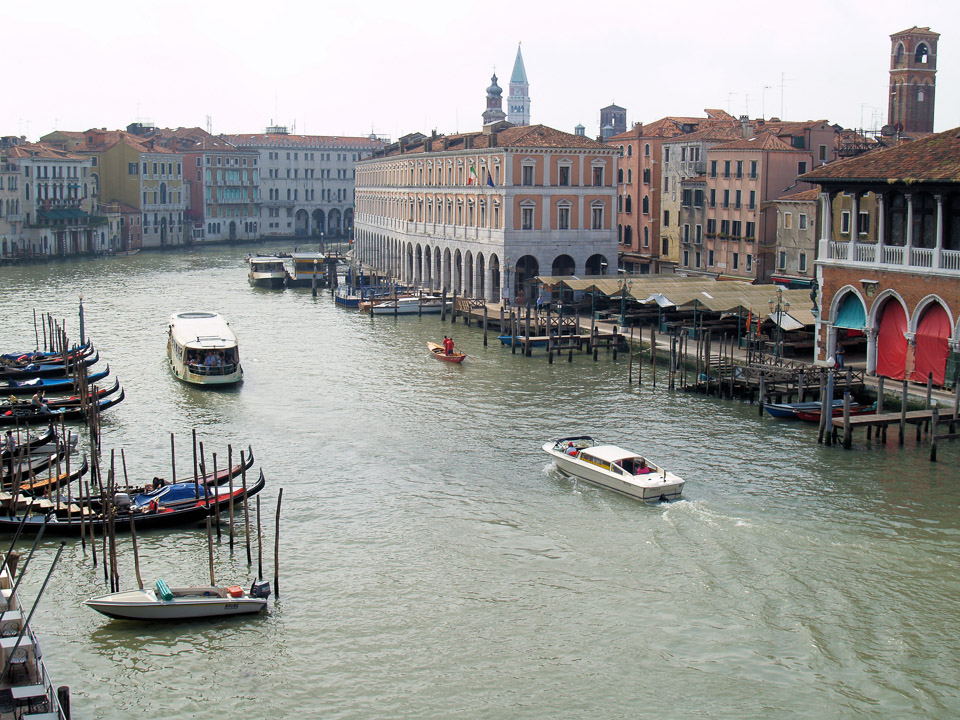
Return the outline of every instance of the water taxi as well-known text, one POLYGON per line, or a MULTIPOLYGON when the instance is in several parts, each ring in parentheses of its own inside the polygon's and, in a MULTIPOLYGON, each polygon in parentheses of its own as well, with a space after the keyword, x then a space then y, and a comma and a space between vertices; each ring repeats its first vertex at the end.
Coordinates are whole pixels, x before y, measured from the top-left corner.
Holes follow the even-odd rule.
POLYGON ((199 385, 220 385, 240 382, 244 375, 240 364, 237 338, 225 320, 218 313, 207 311, 186 311, 172 314, 169 320, 167 353, 170 370, 181 381, 199 385))
POLYGON ((280 288, 284 286, 287 277, 287 273, 281 258, 272 256, 252 256, 247 259, 249 266, 248 280, 251 285, 259 287, 274 288, 280 288))
POLYGON ((590 436, 575 436, 545 443, 542 448, 547 454, 552 456, 561 472, 616 491, 634 498, 649 501, 679 499, 685 481, 667 470, 650 462, 640 455, 613 445, 597 444, 590 436))

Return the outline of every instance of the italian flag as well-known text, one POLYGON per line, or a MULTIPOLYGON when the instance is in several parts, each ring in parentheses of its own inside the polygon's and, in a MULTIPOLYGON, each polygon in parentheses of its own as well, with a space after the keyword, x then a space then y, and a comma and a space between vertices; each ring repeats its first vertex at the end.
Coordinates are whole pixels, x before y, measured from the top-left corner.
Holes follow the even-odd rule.
POLYGON ((467 185, 479 184, 478 176, 475 167, 472 162, 469 169, 467 185))

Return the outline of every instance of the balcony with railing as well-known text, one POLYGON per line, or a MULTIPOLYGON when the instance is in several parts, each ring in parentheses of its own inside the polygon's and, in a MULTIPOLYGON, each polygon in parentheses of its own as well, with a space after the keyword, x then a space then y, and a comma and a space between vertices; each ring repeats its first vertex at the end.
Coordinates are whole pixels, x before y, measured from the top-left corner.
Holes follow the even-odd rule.
POLYGON ((876 243, 840 242, 829 240, 821 240, 820 261, 827 263, 862 266, 880 270, 884 270, 956 274, 960 275, 960 251, 941 247, 933 248, 896 246, 876 243))

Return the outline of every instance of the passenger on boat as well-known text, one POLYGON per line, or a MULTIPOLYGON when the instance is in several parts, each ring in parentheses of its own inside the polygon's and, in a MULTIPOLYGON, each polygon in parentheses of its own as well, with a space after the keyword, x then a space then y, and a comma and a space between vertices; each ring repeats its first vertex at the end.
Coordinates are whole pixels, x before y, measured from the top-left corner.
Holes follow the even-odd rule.
POLYGON ((578 451, 576 447, 572 445, 571 445, 567 448, 566 454, 572 457, 576 457, 578 455, 578 451))
POLYGON ((651 471, 646 462, 644 458, 640 457, 636 462, 635 468, 636 466, 635 474, 638 475, 649 474, 651 471))
POLYGON ((16 449, 16 442, 14 438, 11 430, 7 430, 3 443, 2 450, 7 451, 9 455, 13 455, 16 449))
POLYGON ((454 342, 452 338, 445 336, 443 343, 446 355, 454 355, 454 342))
POLYGON ((52 411, 47 406, 47 402, 44 396, 44 392, 41 388, 38 392, 34 394, 31 400, 31 405, 35 408, 40 410, 41 414, 52 414, 52 411))

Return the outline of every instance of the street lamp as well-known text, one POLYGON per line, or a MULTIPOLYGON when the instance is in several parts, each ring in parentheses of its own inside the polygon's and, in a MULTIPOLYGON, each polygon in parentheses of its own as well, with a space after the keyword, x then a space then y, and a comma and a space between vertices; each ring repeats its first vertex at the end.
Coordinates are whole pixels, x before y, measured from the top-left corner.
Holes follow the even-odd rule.
POLYGON ((789 301, 783 302, 783 289, 778 286, 776 302, 772 298, 768 300, 771 314, 774 315, 776 324, 775 349, 776 357, 778 361, 782 355, 783 329, 781 324, 783 313, 789 311, 790 305, 789 301))
POLYGON ((632 285, 632 281, 628 281, 625 277, 621 277, 620 280, 621 307, 620 320, 620 326, 625 328, 626 324, 625 312, 626 300, 626 296, 632 285))

